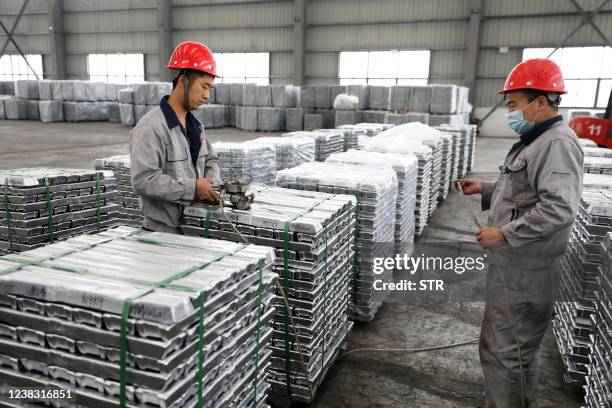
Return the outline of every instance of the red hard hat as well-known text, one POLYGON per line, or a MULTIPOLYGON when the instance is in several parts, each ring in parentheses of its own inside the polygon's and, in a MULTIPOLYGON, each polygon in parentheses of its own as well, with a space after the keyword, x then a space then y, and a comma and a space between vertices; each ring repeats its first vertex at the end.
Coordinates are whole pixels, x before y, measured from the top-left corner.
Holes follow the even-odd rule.
POLYGON ((190 69, 200 71, 217 77, 216 64, 212 53, 209 48, 202 44, 197 42, 187 41, 178 45, 173 52, 168 63, 167 67, 174 70, 181 69, 190 69))
POLYGON ((511 91, 523 89, 530 89, 563 94, 568 93, 565 89, 563 77, 560 67, 552 60, 539 58, 524 61, 515 66, 509 75, 504 85, 504 89, 497 92, 503 94, 511 91))

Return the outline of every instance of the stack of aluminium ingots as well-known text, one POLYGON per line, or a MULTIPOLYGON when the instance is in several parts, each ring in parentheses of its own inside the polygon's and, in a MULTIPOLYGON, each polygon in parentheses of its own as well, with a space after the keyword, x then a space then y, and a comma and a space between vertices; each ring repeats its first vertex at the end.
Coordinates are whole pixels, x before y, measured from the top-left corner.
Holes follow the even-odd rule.
POLYGON ((25 168, 10 170, 0 170, 0 192, 2 199, 0 206, 0 252, 18 252, 25 251, 76 235, 84 233, 99 231, 117 223, 116 218, 119 207, 116 203, 117 195, 117 181, 111 172, 73 169, 25 168))
POLYGON ((392 281, 392 270, 386 270, 379 274, 374 273, 376 259, 392 257, 395 244, 394 237, 396 217, 395 216, 398 186, 396 173, 388 166, 368 166, 339 163, 331 163, 311 162, 294 168, 277 172, 277 186, 299 190, 317 191, 335 194, 346 194, 354 196, 357 200, 356 213, 356 244, 355 251, 356 267, 351 287, 351 298, 350 313, 352 319, 360 321, 369 321, 373 319, 389 292, 375 289, 374 281, 384 283, 392 281))
POLYGON ((143 220, 143 216, 139 202, 139 196, 134 190, 132 185, 131 174, 130 155, 119 155, 96 160, 95 166, 96 170, 112 170, 118 183, 118 203, 120 206, 118 217, 122 224, 127 225, 141 227, 143 220))
POLYGON ((395 254, 407 255, 410 256, 414 250, 415 218, 416 192, 417 185, 418 165, 416 156, 412 154, 404 154, 368 152, 360 150, 350 150, 350 151, 330 156, 326 161, 332 163, 344 163, 360 165, 376 165, 389 166, 396 172, 398 184, 398 190, 396 208, 395 241, 395 254))
POLYGON ((604 156, 584 156, 584 172, 587 173, 599 174, 612 175, 612 158, 604 156))
POLYGON ((342 152, 345 144, 343 132, 332 129, 328 129, 326 130, 302 131, 287 133, 283 135, 284 137, 299 136, 303 136, 313 138, 315 141, 315 161, 324 161, 332 154, 342 152))
POLYGON ((475 151, 476 131, 476 127, 472 125, 450 125, 444 124, 440 126, 441 130, 457 131, 462 133, 459 140, 460 150, 460 155, 458 165, 458 177, 463 178, 472 167, 474 159, 475 151))
POLYGON ((359 149, 359 135, 362 134, 362 135, 366 133, 366 131, 362 129, 354 129, 352 125, 346 125, 344 126, 340 126, 335 129, 320 129, 317 131, 329 132, 333 131, 336 132, 340 132, 343 136, 343 140, 344 144, 343 147, 343 151, 347 151, 353 149, 359 149))
POLYGON ((316 148, 314 139, 309 137, 299 136, 287 137, 262 137, 251 140, 249 143, 263 144, 267 146, 272 146, 275 148, 276 160, 276 170, 280 170, 295 167, 306 162, 311 162, 315 160, 316 148))
POLYGON ((601 243, 612 229, 612 190, 584 188, 580 208, 567 249, 561 260, 560 298, 555 307, 556 316, 552 327, 566 368, 568 380, 577 383, 583 383, 587 374, 593 347, 593 336, 595 332, 592 317, 597 311, 597 295, 600 288, 599 270, 602 266, 602 257, 600 251, 601 243))
POLYGON ((590 146, 592 147, 582 147, 583 153, 584 151, 584 156, 601 157, 603 157, 612 158, 612 149, 600 147, 594 147, 590 146))
POLYGON ((71 401, 65 395, 53 401, 53 406, 74 406, 100 408, 121 406, 159 408, 266 406, 271 349, 274 275, 269 270, 275 258, 272 248, 163 233, 152 233, 129 227, 118 227, 96 235, 85 235, 24 253, 0 257, 0 394, 6 395, 8 389, 19 387, 71 390, 71 401))
MULTIPOLYGON (((451 141, 450 156, 445 155, 444 159, 450 161, 450 174, 449 178, 451 183, 459 178, 459 162, 461 154, 461 147, 460 140, 462 136, 460 131, 455 131, 440 127, 434 127, 438 130, 445 136, 451 136, 451 141)), ((444 167, 444 161, 443 163, 443 169, 444 167)), ((449 188, 453 187, 451 185, 449 188)))
POLYGON ((226 142, 217 142, 212 145, 219 158, 220 172, 221 180, 244 180, 250 183, 269 185, 274 185, 276 170, 276 152, 275 148, 272 144, 258 143, 258 144, 246 142, 242 143, 226 142))
MULTIPOLYGON (((593 329, 591 353, 589 359, 588 374, 586 378, 585 393, 585 400, 587 408, 596 408, 605 406, 611 401, 612 379, 612 327, 612 233, 607 233, 604 239, 599 245, 600 254, 602 263, 598 268, 599 291, 595 292, 595 313, 591 315, 591 322, 593 329)), ((612 217, 612 212, 607 215, 612 217)))
POLYGON ((226 207, 224 211, 217 206, 199 205, 185 208, 183 230, 185 234, 204 236, 238 242, 244 241, 274 247, 277 256, 273 271, 279 275, 279 287, 274 303, 277 310, 275 314, 270 379, 274 396, 288 396, 295 401, 309 403, 338 354, 353 324, 348 319, 349 290, 354 263, 355 217, 357 213, 356 199, 351 196, 259 186, 252 186, 256 199, 247 211, 226 207), (288 297, 285 304, 284 293, 288 297))
POLYGON ((412 140, 399 137, 389 138, 390 139, 382 138, 378 139, 374 138, 366 145, 366 150, 383 153, 413 154, 417 157, 418 163, 418 171, 416 195, 415 218, 415 222, 416 226, 415 235, 420 236, 428 222, 430 206, 432 180, 432 174, 433 160, 431 148, 422 144, 419 140, 412 140))

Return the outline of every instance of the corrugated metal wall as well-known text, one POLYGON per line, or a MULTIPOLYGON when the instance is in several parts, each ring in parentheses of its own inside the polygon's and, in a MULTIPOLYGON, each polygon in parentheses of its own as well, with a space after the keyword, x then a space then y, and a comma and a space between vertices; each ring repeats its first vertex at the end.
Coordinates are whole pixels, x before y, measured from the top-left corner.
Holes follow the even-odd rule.
MULTIPOLYGON (((463 80, 466 55, 465 41, 471 0, 307 0, 305 33, 306 64, 305 71, 307 83, 337 83, 339 52, 344 50, 431 49, 430 81, 441 83, 459 83, 463 80)), ((216 52, 270 52, 270 67, 271 83, 291 83, 293 67, 293 0, 172 0, 173 44, 189 39, 204 42, 216 52)), ((484 5, 474 102, 478 107, 494 104, 498 97, 495 93, 508 72, 521 58, 523 47, 554 46, 579 24, 582 18, 569 0, 484 0, 484 5), (508 53, 499 53, 502 46, 510 47, 508 53)), ((160 59, 158 41, 156 0, 64 0, 64 24, 66 35, 67 69, 70 78, 85 78, 87 74, 86 54, 94 52, 141 52, 145 54, 145 67, 147 80, 159 79, 160 59)), ((50 54, 48 4, 46 0, 31 0, 14 35, 25 53, 50 54)), ((588 23, 568 41, 568 45, 606 45, 588 23)), ((22 4, 22 0, 2 0, 0 4, 0 19, 10 28, 22 4)), ((608 37, 612 39, 612 2, 594 20, 608 37)), ((602 0, 577 0, 585 10, 593 10, 601 4, 602 0)), ((10 44, 6 51, 14 54, 15 50, 10 44)), ((0 42, 7 38, 0 34, 0 42)))

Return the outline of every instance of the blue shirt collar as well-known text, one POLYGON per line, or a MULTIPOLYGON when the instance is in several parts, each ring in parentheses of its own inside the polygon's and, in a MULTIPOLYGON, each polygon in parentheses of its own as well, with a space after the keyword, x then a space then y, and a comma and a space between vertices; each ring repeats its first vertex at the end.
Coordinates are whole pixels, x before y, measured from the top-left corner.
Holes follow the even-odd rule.
POLYGON ((550 128, 556 123, 562 120, 562 116, 558 115, 546 121, 534 126, 532 129, 520 136, 520 138, 524 145, 526 146, 535 140, 543 133, 550 128))
MULTIPOLYGON (((176 114, 173 109, 168 102, 168 95, 163 96, 160 102, 160 107, 164 115, 169 129, 176 127, 181 125, 179 120, 176 114)), ((200 127, 195 118, 189 111, 186 117, 187 126, 191 125, 195 128, 200 128, 200 127)))

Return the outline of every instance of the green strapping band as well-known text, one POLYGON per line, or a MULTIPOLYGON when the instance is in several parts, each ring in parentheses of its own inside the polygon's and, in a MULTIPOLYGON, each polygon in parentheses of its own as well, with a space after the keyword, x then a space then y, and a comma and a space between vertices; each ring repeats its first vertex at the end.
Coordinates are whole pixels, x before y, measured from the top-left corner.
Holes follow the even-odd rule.
POLYGON ((258 265, 259 277, 258 293, 257 310, 257 318, 256 341, 256 349, 255 366, 255 370, 252 388, 253 388, 253 402, 252 406, 255 407, 257 406, 257 387, 259 372, 260 353, 261 323, 261 312, 263 293, 263 261, 260 260, 258 265))
POLYGON ((101 209, 100 204, 101 206, 100 199, 100 175, 97 171, 96 174, 96 232, 100 232, 101 227, 100 218, 101 209))
POLYGON ((53 225, 52 219, 53 215, 53 209, 51 201, 52 197, 50 190, 48 177, 45 177, 45 190, 47 203, 48 219, 48 230, 49 240, 52 244, 54 240, 53 225))
MULTIPOLYGON (((310 208, 297 215, 285 222, 284 227, 283 252, 283 290, 288 298, 288 288, 289 270, 288 265, 289 233, 290 223, 312 211, 324 202, 336 196, 335 194, 331 194, 326 198, 310 208)), ((289 396, 291 396, 291 380, 290 357, 289 321, 289 311, 286 304, 284 307, 285 312, 284 321, 284 335, 285 357, 286 380, 289 396)), ((323 231, 326 232, 326 226, 323 231)), ((296 338, 298 335, 296 332, 295 334, 296 338)))
POLYGON ((114 237, 110 237, 94 244, 90 244, 81 246, 53 255, 33 261, 25 261, 21 259, 16 259, 8 255, 1 258, 19 264, 0 271, 0 276, 6 275, 20 270, 28 266, 43 266, 53 268, 47 265, 42 265, 44 262, 75 253, 81 252, 88 249, 93 248, 99 245, 116 240, 122 239, 126 239, 131 236, 141 234, 144 230, 137 230, 124 236, 114 237))
MULTIPOLYGON (((128 345, 127 338, 127 321, 134 301, 147 295, 159 288, 164 287, 170 284, 175 280, 184 278, 196 271, 205 268, 229 255, 233 255, 248 246, 241 243, 236 250, 222 254, 208 261, 202 262, 152 285, 148 288, 135 295, 128 297, 124 302, 122 312, 122 317, 120 329, 120 408, 126 407, 127 396, 126 392, 127 388, 127 349, 128 345)), ((199 357, 197 379, 198 377, 198 400, 201 401, 202 396, 201 392, 203 379, 204 375, 203 370, 204 359, 203 344, 199 343, 198 348, 199 357)), ((199 321, 199 342, 203 341, 204 320, 199 321)), ((199 315, 200 319, 204 319, 205 314, 203 310, 204 306, 202 303, 199 315)), ((202 298, 203 292, 198 292, 198 298, 202 298)), ((196 291, 196 289, 191 290, 196 291)))
POLYGON ((3 194, 4 198, 4 208, 6 213, 8 242, 9 242, 9 250, 13 252, 13 240, 12 231, 11 214, 9 206, 8 193, 8 176, 4 182, 3 194))

